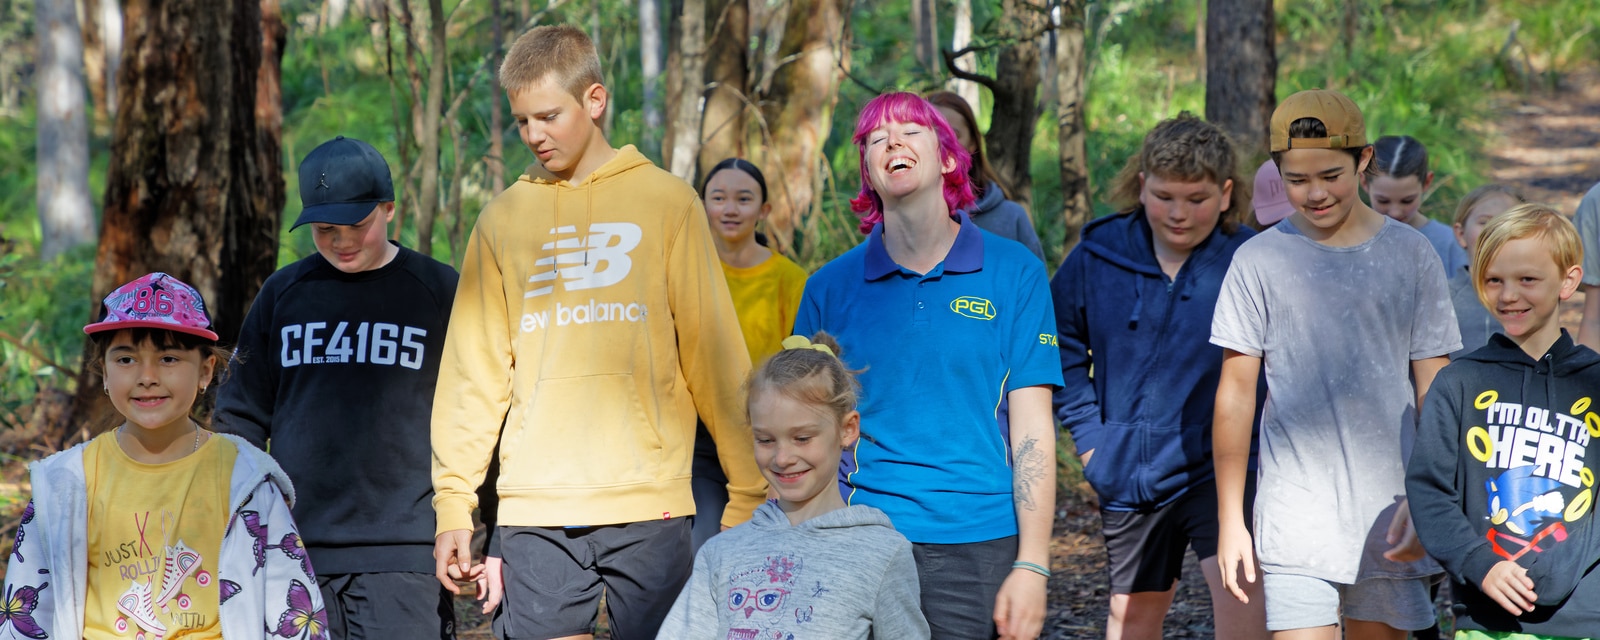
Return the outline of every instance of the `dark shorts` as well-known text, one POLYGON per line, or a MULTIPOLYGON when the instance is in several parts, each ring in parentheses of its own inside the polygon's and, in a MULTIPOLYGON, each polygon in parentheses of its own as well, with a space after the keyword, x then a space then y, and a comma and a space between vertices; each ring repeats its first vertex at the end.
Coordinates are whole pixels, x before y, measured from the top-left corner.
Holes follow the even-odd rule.
POLYGON ((721 531, 721 519, 729 499, 726 486, 727 479, 722 468, 715 443, 702 422, 697 427, 692 466, 692 491, 696 511, 693 521, 691 553, 696 552, 709 539, 721 531))
MULTIPOLYGON (((1118 594, 1166 591, 1173 588, 1180 575, 1186 549, 1192 548, 1199 560, 1216 556, 1218 544, 1218 508, 1215 482, 1208 482, 1193 488, 1173 502, 1150 511, 1114 511, 1101 509, 1103 528, 1109 560, 1111 593, 1118 594)), ((1251 523, 1256 481, 1249 479, 1245 490, 1245 522, 1251 523)))
POLYGON ((424 640, 454 639, 455 635, 455 621, 451 597, 433 574, 402 572, 319 575, 317 580, 328 618, 330 640, 401 639, 424 640))
POLYGON ((931 630, 933 640, 981 640, 994 638, 998 635, 993 619, 995 599, 1003 582, 1011 573, 1018 549, 1017 536, 1011 536, 991 541, 962 544, 913 544, 913 553, 919 576, 921 607, 931 630))
POLYGON ((682 517, 617 525, 572 528, 500 527, 498 539, 504 562, 504 598, 493 619, 494 634, 500 639, 543 639, 593 633, 601 595, 604 591, 611 637, 616 640, 653 639, 679 593, 691 574, 693 557, 689 552, 690 520, 682 517))

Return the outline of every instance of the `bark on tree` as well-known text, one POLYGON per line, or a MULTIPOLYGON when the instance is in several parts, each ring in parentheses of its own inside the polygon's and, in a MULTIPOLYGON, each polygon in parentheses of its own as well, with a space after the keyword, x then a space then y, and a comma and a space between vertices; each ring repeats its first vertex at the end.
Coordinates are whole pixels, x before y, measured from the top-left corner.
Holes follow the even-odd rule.
POLYGON ((643 83, 642 110, 644 129, 639 141, 639 149, 652 159, 660 157, 660 140, 657 132, 662 130, 663 122, 660 92, 662 65, 662 40, 660 30, 659 7, 657 0, 638 0, 641 71, 643 83))
POLYGON ((1079 241, 1081 228, 1092 218, 1092 206, 1089 200, 1089 177, 1086 153, 1086 140, 1084 80, 1084 28, 1085 0, 1061 0, 1058 8, 1060 21, 1055 32, 1055 59, 1057 98, 1058 154, 1063 202, 1062 218, 1065 230, 1062 255, 1066 255, 1079 241))
POLYGON ((115 115, 116 97, 116 78, 122 47, 122 10, 117 0, 79 0, 78 15, 82 17, 83 63, 84 73, 93 102, 94 120, 97 130, 107 129, 115 115))
POLYGON ((939 69, 938 24, 934 0, 912 0, 912 25, 915 36, 915 55, 918 62, 925 70, 932 71, 939 69))
MULTIPOLYGON (((953 0, 953 29, 951 45, 951 51, 959 51, 969 46, 973 34, 972 11, 971 0, 953 0)), ((981 120, 980 85, 974 82, 957 78, 953 78, 946 83, 947 89, 960 95, 969 105, 981 120)), ((968 53, 956 59, 954 66, 968 72, 976 72, 976 54, 968 53)))
POLYGON ((702 117, 701 104, 705 94, 706 43, 706 0, 682 0, 682 6, 676 28, 679 32, 676 47, 677 85, 672 92, 675 102, 669 105, 670 125, 664 147, 664 152, 670 172, 692 184, 696 183, 696 162, 699 156, 702 117))
POLYGON ((441 0, 429 0, 429 66, 428 83, 421 125, 417 131, 418 144, 421 148, 421 179, 417 197, 414 197, 417 235, 416 250, 426 255, 432 255, 433 228, 440 200, 440 128, 445 89, 445 78, 449 71, 449 60, 445 33, 446 19, 441 0))
POLYGON ((500 0, 491 0, 492 41, 493 41, 490 66, 492 72, 496 77, 489 82, 491 103, 491 121, 489 141, 489 152, 486 162, 493 195, 500 193, 505 187, 504 145, 503 141, 505 124, 502 118, 506 105, 498 75, 504 43, 503 21, 504 17, 500 0))
POLYGON ((1242 158, 1258 163, 1266 155, 1271 114, 1275 107, 1275 81, 1276 73, 1274 9, 1271 0, 1233 0, 1225 2, 1209 2, 1206 21, 1206 119, 1222 128, 1232 138, 1242 158))
MULTIPOLYGON (((276 264, 277 233, 284 194, 280 157, 281 101, 278 94, 278 72, 284 34, 276 0, 127 0, 124 7, 128 35, 119 79, 120 95, 105 197, 105 210, 92 290, 96 315, 106 292, 146 272, 165 271, 197 287, 205 298, 215 331, 227 342, 236 338, 249 304, 276 264)), ((83 367, 69 420, 97 431, 108 427, 114 414, 92 367, 83 367)))
POLYGON ((1046 24, 1046 0, 1003 0, 1003 31, 1015 41, 1000 50, 997 62, 996 77, 987 83, 994 97, 991 126, 985 137, 991 163, 1002 179, 1011 186, 1012 199, 1031 211, 1031 195, 1030 155, 1036 120, 1039 114, 1037 94, 1040 77, 1040 53, 1039 38, 1046 24))
POLYGON ((707 3, 706 20, 710 27, 705 75, 707 90, 701 122, 701 146, 699 154, 697 175, 725 158, 745 156, 746 104, 748 97, 750 14, 748 0, 712 0, 707 3))
POLYGON ((760 101, 766 129, 765 137, 752 147, 759 150, 756 160, 768 177, 772 207, 767 227, 777 248, 793 256, 805 248, 795 234, 808 235, 815 231, 815 212, 821 205, 815 196, 821 189, 822 146, 829 133, 838 89, 849 63, 847 18, 851 12, 852 0, 790 0, 783 35, 775 57, 782 61, 772 73, 770 88, 760 101))
POLYGON ((37 171, 36 196, 42 236, 40 257, 47 261, 74 247, 94 240, 94 213, 88 186, 89 153, 87 117, 85 111, 82 41, 73 0, 40 0, 35 7, 37 50, 37 135, 36 157, 37 171))

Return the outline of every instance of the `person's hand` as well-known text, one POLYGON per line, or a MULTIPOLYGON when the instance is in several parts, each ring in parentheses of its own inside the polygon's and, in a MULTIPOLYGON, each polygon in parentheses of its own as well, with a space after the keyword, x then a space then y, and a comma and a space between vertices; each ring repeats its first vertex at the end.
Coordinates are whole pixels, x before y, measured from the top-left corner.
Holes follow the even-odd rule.
POLYGON ((1426 552, 1417 534, 1409 512, 1408 500, 1402 499, 1387 531, 1386 541, 1394 546, 1383 554, 1386 559, 1396 562, 1412 562, 1426 558, 1426 552))
POLYGON ((1489 597, 1513 615, 1520 615, 1534 610, 1534 604, 1537 597, 1534 591, 1534 583, 1527 575, 1527 570, 1514 561, 1502 560, 1494 565, 1486 575, 1481 584, 1483 593, 1489 597))
POLYGON ((460 595, 460 589, 455 582, 476 580, 483 565, 473 567, 471 555, 471 540, 472 532, 469 528, 442 532, 436 537, 435 548, 433 553, 436 565, 436 577, 445 588, 453 594, 460 595))
POLYGON ((1217 556, 1224 588, 1242 603, 1249 604, 1249 598, 1241 586, 1244 582, 1253 583, 1257 581, 1256 566, 1251 535, 1241 522, 1219 524, 1219 532, 1217 556), (1235 572, 1242 570, 1243 582, 1235 572))
POLYGON ((477 585, 477 594, 476 599, 482 602, 481 613, 488 616, 501 602, 503 594, 503 558, 488 556, 482 566, 484 568, 476 579, 477 585))
POLYGON ((1036 640, 1042 629, 1046 608, 1047 577, 1024 569, 1013 569, 1001 586, 995 601, 994 619, 1001 640, 1036 640))
POLYGON ((1083 467, 1087 466, 1094 453, 1095 449, 1090 449, 1080 454, 1079 455, 1080 461, 1083 467))

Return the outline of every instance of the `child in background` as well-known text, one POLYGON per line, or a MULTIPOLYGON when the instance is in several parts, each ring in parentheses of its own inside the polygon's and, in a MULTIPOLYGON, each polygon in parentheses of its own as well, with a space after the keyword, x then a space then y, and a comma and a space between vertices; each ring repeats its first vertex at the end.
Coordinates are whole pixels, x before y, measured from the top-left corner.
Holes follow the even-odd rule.
POLYGON ((1447 277, 1454 274, 1468 263, 1467 254, 1457 243, 1449 226, 1429 218, 1420 212, 1423 199, 1434 179, 1434 174, 1429 169, 1427 152, 1422 143, 1409 136, 1383 136, 1373 144, 1375 175, 1362 177, 1362 185, 1368 191, 1372 209, 1413 227, 1426 237, 1443 262, 1447 277))
POLYGON ((1359 178, 1372 159, 1360 110, 1347 97, 1332 90, 1299 91, 1281 102, 1271 118, 1270 147, 1296 212, 1283 223, 1254 237, 1236 252, 1217 303, 1211 342, 1225 349, 1213 433, 1219 509, 1219 561, 1225 586, 1244 602, 1238 575, 1253 583, 1257 556, 1262 567, 1268 629, 1294 638, 1333 640, 1342 625, 1348 638, 1396 640, 1433 624, 1435 614, 1428 587, 1439 570, 1414 539, 1404 498, 1404 463, 1415 428, 1416 409, 1435 374, 1460 345, 1441 263, 1425 237, 1364 205, 1359 198, 1359 178), (1264 370, 1268 391, 1260 422, 1259 468, 1253 531, 1245 524, 1245 494, 1258 378, 1264 370))
MULTIPOLYGON (((764 175, 754 164, 739 158, 727 158, 710 169, 701 190, 714 240, 751 362, 758 363, 781 348, 780 341, 791 332, 808 273, 803 268, 757 241, 757 226, 771 211, 764 175)), ((693 482, 696 510, 691 547, 696 550, 720 530, 721 516, 728 498, 716 447, 703 423, 697 426, 694 451, 693 482)))
POLYGON ((1028 212, 1019 204, 1009 199, 997 173, 988 162, 981 133, 972 107, 958 94, 946 90, 927 94, 926 99, 935 106, 955 132, 959 144, 968 151, 972 159, 968 175, 976 200, 968 210, 972 221, 982 229, 1021 243, 1043 262, 1044 258, 1041 244, 1028 212))
POLYGON ((693 567, 689 517, 695 513, 690 474, 696 419, 702 417, 717 443, 732 499, 721 520, 728 527, 744 522, 766 494, 766 485, 755 465, 738 386, 751 367, 704 212, 694 189, 654 165, 633 147, 611 148, 599 124, 610 104, 598 54, 584 30, 566 25, 537 27, 517 38, 498 72, 521 137, 543 168, 527 172, 485 207, 468 241, 435 393, 432 426, 436 578, 455 591, 453 576, 478 577, 469 549, 478 489, 497 444, 500 462, 497 541, 504 568, 504 596, 493 623, 499 637, 584 637, 593 632, 603 593, 612 636, 625 640, 653 637, 693 567))
POLYGON ((88 325, 93 359, 88 365, 102 370, 107 395, 124 420, 116 429, 29 466, 33 499, 24 511, 6 573, 5 604, 0 629, 26 638, 326 638, 327 620, 311 565, 289 510, 295 495, 288 479, 271 458, 239 437, 209 433, 192 418, 193 407, 226 364, 229 352, 219 347, 198 291, 165 273, 152 273, 119 287, 105 298, 101 321, 88 325))
POLYGON ((1481 301, 1505 327, 1485 346, 1457 360, 1438 375, 1428 395, 1405 482, 1419 536, 1427 550, 1452 576, 1458 640, 1551 640, 1595 637, 1600 628, 1600 529, 1595 520, 1595 471, 1600 462, 1599 412, 1591 405, 1600 384, 1600 354, 1575 343, 1559 323, 1560 302, 1574 294, 1582 276, 1582 247, 1575 228, 1558 212, 1544 205, 1526 204, 1494 218, 1483 231, 1473 255, 1474 284, 1481 301))
POLYGON ((758 465, 778 497, 759 506, 750 521, 712 539, 697 555, 691 580, 678 597, 658 637, 662 640, 720 640, 727 638, 927 639, 930 633, 920 609, 917 576, 910 543, 892 527, 884 512, 864 505, 846 506, 838 490, 837 477, 841 453, 856 444, 861 416, 855 409, 859 386, 839 358, 839 346, 824 332, 809 339, 799 335, 782 340, 783 350, 767 359, 748 381, 748 407, 758 465))
POLYGON ((1275 162, 1269 158, 1263 163, 1255 174, 1253 195, 1254 223, 1252 227, 1258 231, 1268 230, 1296 211, 1289 200, 1280 174, 1275 162))
POLYGON ((888 514, 896 529, 913 542, 923 609, 934 638, 969 640, 995 637, 1030 640, 1038 636, 1045 616, 1050 534, 1054 514, 1056 430, 1050 407, 1051 392, 1061 383, 1059 352, 1044 265, 1020 244, 979 229, 963 211, 973 200, 968 180, 969 156, 937 109, 914 93, 879 95, 862 108, 853 137, 860 156, 861 192, 851 203, 867 239, 817 271, 808 281, 795 329, 801 336, 826 330, 849 350, 845 363, 862 370, 861 438, 841 466, 847 503, 874 506, 888 514), (1009 430, 1002 430, 996 414, 1002 397, 1009 399, 1009 430))
POLYGON ((1580 288, 1584 296, 1584 305, 1577 340, 1581 344, 1600 352, 1600 183, 1596 183, 1584 196, 1575 210, 1572 220, 1577 229, 1584 248, 1584 280, 1580 288))
MULTIPOLYGON (((1490 336, 1502 329, 1498 320, 1480 301, 1470 271, 1470 265, 1464 265, 1459 271, 1450 274, 1449 287, 1463 345, 1461 349, 1449 355, 1454 360, 1488 344, 1490 336)), ((1471 256, 1481 232, 1491 219, 1526 201, 1511 187, 1498 184, 1488 184, 1475 189, 1462 199, 1455 212, 1454 231, 1458 244, 1471 256)))
POLYGON ((1056 414, 1075 440, 1087 480, 1099 495, 1111 575, 1111 605, 1106 637, 1110 640, 1158 639, 1175 591, 1185 550, 1193 547, 1211 591, 1217 637, 1241 640, 1268 636, 1258 587, 1247 605, 1236 601, 1222 587, 1216 564, 1217 502, 1211 455, 1211 428, 1222 349, 1208 343, 1216 299, 1235 250, 1256 233, 1239 225, 1237 212, 1251 199, 1250 184, 1240 182, 1233 146, 1221 130, 1187 112, 1156 125, 1116 179, 1111 193, 1124 212, 1086 224, 1082 239, 1051 280, 1065 385, 1055 395, 1056 414))

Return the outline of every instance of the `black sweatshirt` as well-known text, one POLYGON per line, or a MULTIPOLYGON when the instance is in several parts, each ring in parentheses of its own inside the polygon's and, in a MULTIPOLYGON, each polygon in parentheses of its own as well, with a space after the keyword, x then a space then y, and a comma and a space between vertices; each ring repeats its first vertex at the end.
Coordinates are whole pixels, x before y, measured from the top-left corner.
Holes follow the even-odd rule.
POLYGON ((220 392, 213 421, 218 431, 237 434, 268 450, 292 479, 298 497, 292 512, 318 575, 388 572, 433 572, 434 513, 432 507, 430 423, 434 389, 458 276, 452 268, 404 247, 390 263, 372 271, 344 274, 315 253, 269 276, 246 318, 230 374, 220 392))
POLYGON ((1436 377, 1425 400, 1415 447, 1409 462, 1406 486, 1415 527, 1427 551, 1448 570, 1454 581, 1458 628, 1584 638, 1600 631, 1600 576, 1594 570, 1600 558, 1600 530, 1595 521, 1595 468, 1600 465, 1600 403, 1600 354, 1576 344, 1564 333, 1542 358, 1534 360, 1503 334, 1495 334, 1488 345, 1452 362, 1436 377), (1501 560, 1513 560, 1526 568, 1537 596, 1536 610, 1515 617, 1481 592, 1482 579, 1501 560))

